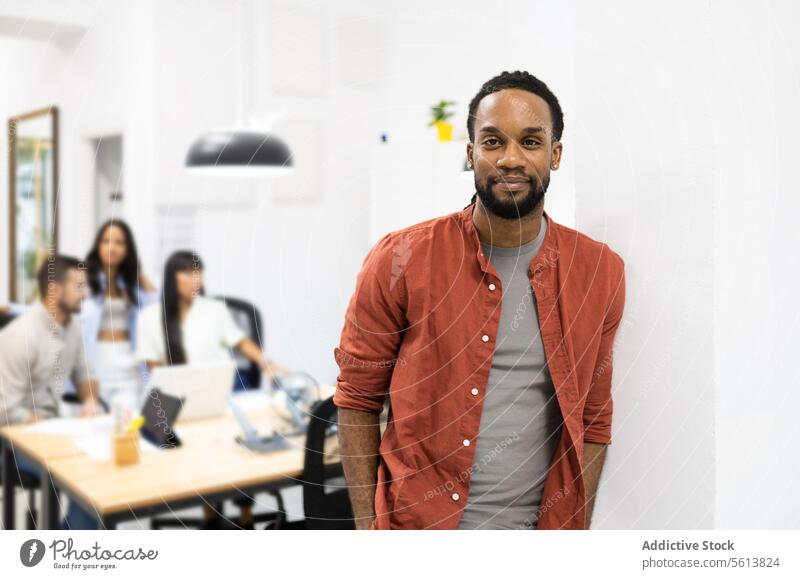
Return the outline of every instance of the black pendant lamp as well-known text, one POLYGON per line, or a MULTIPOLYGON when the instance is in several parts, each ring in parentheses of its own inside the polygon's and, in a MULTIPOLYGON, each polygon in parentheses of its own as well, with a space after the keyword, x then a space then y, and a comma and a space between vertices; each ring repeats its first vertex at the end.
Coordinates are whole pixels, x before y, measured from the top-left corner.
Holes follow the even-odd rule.
MULTIPOLYGON (((252 53, 252 47, 248 48, 244 43, 250 36, 244 32, 253 27, 245 12, 244 2, 237 2, 236 7, 236 42, 235 46, 236 98, 236 125, 231 129, 212 130, 196 140, 189 149, 185 161, 185 166, 188 171, 206 175, 240 177, 269 177, 291 173, 293 165, 293 155, 284 141, 269 131, 271 124, 249 125, 241 123, 245 116, 244 91, 252 92, 253 87, 247 83, 249 78, 244 74, 245 64, 252 53)), ((272 120, 276 119, 281 115, 275 115, 272 120)))
POLYGON ((249 177, 288 175, 292 171, 293 161, 290 149, 279 137, 265 132, 253 130, 212 131, 197 139, 189 149, 185 162, 186 168, 192 172, 218 176, 249 177))

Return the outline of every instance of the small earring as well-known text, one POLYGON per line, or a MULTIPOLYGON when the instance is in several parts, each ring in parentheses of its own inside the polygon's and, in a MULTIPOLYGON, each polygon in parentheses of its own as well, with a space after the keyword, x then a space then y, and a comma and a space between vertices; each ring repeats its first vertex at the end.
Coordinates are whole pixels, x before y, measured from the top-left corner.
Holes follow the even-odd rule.
POLYGON ((468 160, 466 164, 468 169, 472 169, 473 167, 472 163, 469 161, 468 160))

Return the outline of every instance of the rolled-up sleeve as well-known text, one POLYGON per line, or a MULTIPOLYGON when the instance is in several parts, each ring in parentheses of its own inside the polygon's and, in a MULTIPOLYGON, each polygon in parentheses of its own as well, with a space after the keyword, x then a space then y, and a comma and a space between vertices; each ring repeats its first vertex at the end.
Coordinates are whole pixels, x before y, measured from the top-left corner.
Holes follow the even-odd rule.
POLYGON ((625 299, 625 284, 624 265, 621 259, 614 253, 608 279, 610 287, 609 293, 610 299, 602 329, 598 354, 592 381, 583 411, 584 441, 603 444, 611 444, 613 404, 611 389, 612 383, 613 351, 614 340, 623 314, 625 299))
POLYGON ((404 271, 409 251, 406 238, 398 238, 390 234, 379 241, 366 257, 357 279, 355 291, 349 303, 339 345, 334 352, 339 371, 334 399, 335 406, 370 412, 380 412, 384 404, 407 322, 406 315, 407 300, 404 271))

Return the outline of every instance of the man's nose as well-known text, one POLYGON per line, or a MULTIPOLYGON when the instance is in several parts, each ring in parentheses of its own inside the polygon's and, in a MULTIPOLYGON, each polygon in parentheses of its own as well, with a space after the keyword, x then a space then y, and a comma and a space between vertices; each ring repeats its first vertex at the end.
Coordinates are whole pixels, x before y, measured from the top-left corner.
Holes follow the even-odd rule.
POLYGON ((517 169, 525 166, 525 156, 516 143, 509 143, 505 148, 502 155, 500 157, 497 162, 497 167, 509 170, 510 169, 517 169))

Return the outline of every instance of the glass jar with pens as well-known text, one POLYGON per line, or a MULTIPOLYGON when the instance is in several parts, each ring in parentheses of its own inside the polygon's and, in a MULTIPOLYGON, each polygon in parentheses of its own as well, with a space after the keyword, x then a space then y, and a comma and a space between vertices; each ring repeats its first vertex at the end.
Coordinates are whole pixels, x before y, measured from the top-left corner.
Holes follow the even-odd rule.
POLYGON ((144 423, 144 417, 134 414, 134 398, 122 395, 115 397, 112 401, 113 428, 112 433, 112 452, 114 464, 118 466, 137 464, 140 459, 139 438, 140 430, 144 423))

